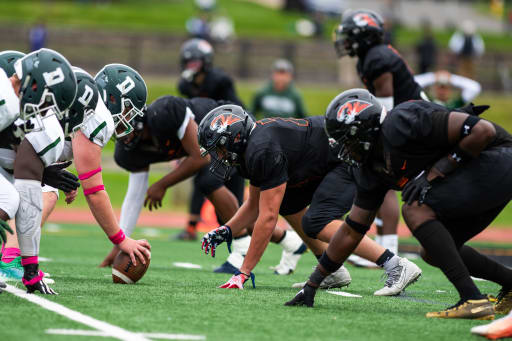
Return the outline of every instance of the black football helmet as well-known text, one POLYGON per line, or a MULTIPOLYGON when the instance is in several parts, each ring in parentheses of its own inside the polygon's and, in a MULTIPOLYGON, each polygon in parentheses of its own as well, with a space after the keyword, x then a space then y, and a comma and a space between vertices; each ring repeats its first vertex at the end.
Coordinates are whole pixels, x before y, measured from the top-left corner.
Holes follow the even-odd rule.
POLYGON ((351 89, 340 94, 334 99, 330 103, 326 111, 325 118, 325 126, 326 132, 332 142, 331 146, 341 147, 338 156, 343 161, 352 166, 361 167, 367 160, 375 144, 383 121, 387 112, 384 106, 368 91, 364 89, 351 89))
POLYGON ((360 55, 366 52, 369 48, 382 42, 384 33, 383 20, 379 14, 369 10, 357 10, 353 11, 346 11, 342 17, 341 24, 335 30, 333 36, 334 47, 339 58, 347 55, 352 56, 360 55))
POLYGON ((188 81, 192 81, 197 74, 201 72, 206 72, 213 66, 213 57, 214 53, 212 45, 208 41, 201 39, 195 38, 186 41, 181 47, 180 58, 180 64, 182 72, 181 77, 188 81))
POLYGON ((204 157, 209 153, 212 159, 210 170, 212 173, 226 180, 230 178, 231 169, 240 164, 241 156, 244 152, 246 147, 248 138, 255 124, 254 120, 250 116, 242 107, 235 105, 228 104, 216 108, 209 112, 201 121, 198 128, 198 139, 201 150, 201 155, 204 157))

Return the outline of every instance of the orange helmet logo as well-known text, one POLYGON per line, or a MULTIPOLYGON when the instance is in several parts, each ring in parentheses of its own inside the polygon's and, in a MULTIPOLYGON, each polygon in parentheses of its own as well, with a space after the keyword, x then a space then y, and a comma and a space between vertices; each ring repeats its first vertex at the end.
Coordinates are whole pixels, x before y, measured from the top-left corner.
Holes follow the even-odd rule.
POLYGON ((359 13, 354 16, 354 22, 359 26, 366 26, 379 27, 378 23, 369 15, 364 13, 359 13))
POLYGON ((341 122, 350 123, 354 120, 355 116, 359 114, 366 109, 374 105, 365 101, 355 99, 347 102, 340 107, 337 113, 337 120, 341 122))
POLYGON ((229 126, 237 122, 243 121, 242 120, 242 118, 232 114, 222 114, 213 119, 210 125, 210 129, 219 133, 226 131, 228 127, 229 126))

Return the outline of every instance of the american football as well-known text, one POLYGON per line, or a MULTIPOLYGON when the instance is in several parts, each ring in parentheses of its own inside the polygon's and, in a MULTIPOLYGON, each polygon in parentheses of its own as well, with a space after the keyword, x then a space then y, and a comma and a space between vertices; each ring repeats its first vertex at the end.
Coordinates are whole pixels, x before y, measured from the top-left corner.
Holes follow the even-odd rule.
POLYGON ((112 265, 112 278, 114 283, 123 284, 133 284, 139 281, 143 277, 147 270, 150 264, 150 258, 145 257, 146 264, 144 264, 139 260, 136 265, 133 264, 128 254, 121 251, 115 258, 112 265))
POLYGON ((19 0, 1 1, 0 17, 0 340, 177 340, 380 341, 480 340, 512 337, 512 0, 19 0))

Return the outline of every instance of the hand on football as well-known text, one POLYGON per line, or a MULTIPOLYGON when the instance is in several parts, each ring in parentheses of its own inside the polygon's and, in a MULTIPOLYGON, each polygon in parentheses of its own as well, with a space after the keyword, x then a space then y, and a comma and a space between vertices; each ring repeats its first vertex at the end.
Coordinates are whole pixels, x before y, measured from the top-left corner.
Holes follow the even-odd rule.
POLYGON ((150 212, 153 209, 157 209, 162 206, 162 201, 165 194, 166 193, 166 189, 157 182, 148 188, 147 193, 144 203, 144 206, 149 208, 150 212))
POLYGON ((215 256, 216 247, 225 241, 227 242, 228 250, 231 254, 232 233, 229 226, 223 225, 209 232, 203 236, 201 249, 205 251, 205 254, 209 254, 210 249, 212 257, 216 257, 215 256))
POLYGON ((119 249, 128 254, 134 266, 138 265, 136 258, 138 258, 144 264, 146 264, 146 261, 143 255, 143 252, 149 260, 151 257, 151 251, 150 253, 151 248, 150 244, 144 239, 140 240, 136 240, 126 237, 124 241, 118 244, 119 249))

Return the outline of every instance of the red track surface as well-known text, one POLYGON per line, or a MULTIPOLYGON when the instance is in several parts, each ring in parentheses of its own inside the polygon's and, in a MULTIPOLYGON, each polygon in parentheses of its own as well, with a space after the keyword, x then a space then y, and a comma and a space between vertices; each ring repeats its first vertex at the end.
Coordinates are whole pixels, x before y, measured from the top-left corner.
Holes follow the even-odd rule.
MULTIPOLYGON (((165 211, 150 212, 144 209, 138 220, 138 226, 165 228, 183 228, 187 222, 187 214, 165 211)), ((95 224, 95 219, 88 209, 74 209, 68 208, 64 209, 60 208, 55 210, 50 216, 48 221, 55 223, 72 223, 95 224)), ((487 229, 473 239, 475 240, 489 242, 512 243, 512 229, 506 228, 491 228, 487 229)), ((400 224, 398 232, 400 237, 408 237, 411 235, 405 224, 400 224)), ((204 232, 216 227, 214 222, 209 224, 200 224, 197 229, 204 232)), ((373 226, 369 233, 371 235, 375 234, 375 229, 373 226)), ((281 219, 278 225, 285 226, 281 219)))

